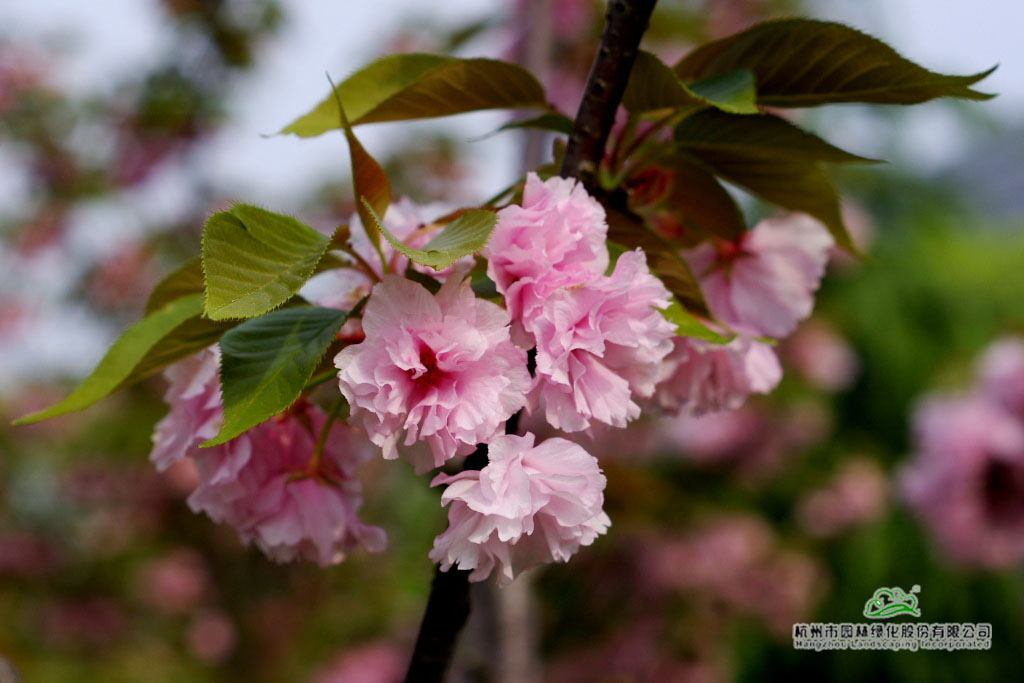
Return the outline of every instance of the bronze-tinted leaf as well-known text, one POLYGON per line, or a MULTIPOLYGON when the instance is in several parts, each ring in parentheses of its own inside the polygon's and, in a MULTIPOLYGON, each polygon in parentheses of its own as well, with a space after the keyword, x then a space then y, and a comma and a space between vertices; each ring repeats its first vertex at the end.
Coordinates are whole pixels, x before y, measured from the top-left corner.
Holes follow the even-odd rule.
POLYGON ((884 104, 914 104, 940 97, 953 97, 977 100, 989 99, 990 95, 973 90, 969 87, 987 76, 993 69, 969 76, 953 76, 934 73, 906 59, 882 41, 842 24, 806 19, 785 19, 761 23, 737 34, 698 47, 676 64, 673 71, 684 81, 704 79, 739 69, 749 69, 755 74, 759 104, 786 107, 806 107, 838 102, 862 102, 884 104))
POLYGON ((280 131, 305 137, 314 136, 342 127, 336 98, 343 103, 352 126, 366 123, 431 118, 487 109, 524 108, 548 109, 543 88, 532 74, 517 65, 490 59, 464 59, 440 55, 420 54, 396 54, 383 57, 367 65, 342 82, 311 111, 280 131))
POLYGON ((666 201, 667 207, 680 221, 687 231, 695 230, 705 234, 715 235, 733 241, 747 229, 745 219, 734 199, 716 179, 705 169, 682 158, 676 158, 669 166, 669 170, 674 174, 673 183, 666 201))
POLYGON ((609 228, 608 240, 630 249, 641 248, 645 253, 650 270, 662 280, 667 287, 689 311, 708 317, 710 314, 699 286, 686 263, 675 248, 670 245, 663 239, 645 227, 642 220, 619 207, 615 202, 606 199, 602 202, 605 206, 609 228))
POLYGON ((674 137, 677 144, 689 150, 699 149, 709 151, 737 151, 746 154, 777 158, 838 163, 881 163, 877 160, 859 156, 834 146, 817 136, 803 130, 783 118, 771 114, 749 115, 737 115, 714 110, 705 110, 696 113, 681 121, 676 128, 674 137))
POLYGON ((716 107, 727 111, 741 113, 754 113, 758 111, 756 107, 753 76, 749 71, 738 70, 731 74, 713 77, 694 86, 699 92, 684 85, 672 70, 653 54, 642 51, 637 56, 622 102, 624 107, 632 113, 640 113, 653 110, 716 107))

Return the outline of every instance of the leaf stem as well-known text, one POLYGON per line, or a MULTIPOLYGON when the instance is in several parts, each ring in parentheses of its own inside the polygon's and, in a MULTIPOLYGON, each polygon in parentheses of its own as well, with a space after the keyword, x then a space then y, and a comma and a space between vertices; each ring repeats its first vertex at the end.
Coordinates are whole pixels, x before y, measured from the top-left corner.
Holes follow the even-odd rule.
MULTIPOLYGON (((382 281, 382 279, 365 259, 349 245, 345 245, 339 249, 355 259, 361 270, 371 279, 378 283, 382 281)), ((383 262, 383 254, 378 246, 378 254, 380 254, 383 262)))
POLYGON ((303 392, 308 391, 328 381, 337 376, 337 370, 331 369, 315 375, 307 382, 303 388, 303 392))
POLYGON ((332 406, 320 433, 311 458, 309 467, 310 473, 315 473, 319 471, 322 457, 330 431, 341 410, 345 403, 345 399, 343 395, 339 394, 332 406))

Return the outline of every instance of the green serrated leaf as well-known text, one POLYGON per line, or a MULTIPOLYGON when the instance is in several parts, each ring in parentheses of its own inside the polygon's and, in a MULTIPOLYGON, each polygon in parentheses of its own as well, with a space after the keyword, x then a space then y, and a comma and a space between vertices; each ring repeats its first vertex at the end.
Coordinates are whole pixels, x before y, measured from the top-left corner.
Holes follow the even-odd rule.
POLYGON ((395 249, 413 261, 440 271, 449 266, 461 257, 478 252, 485 247, 496 224, 497 216, 493 211, 475 209, 467 211, 450 223, 422 249, 411 248, 399 240, 387 230, 379 216, 364 199, 363 204, 368 210, 372 221, 395 249))
POLYGON ((151 376, 168 366, 201 351, 215 343, 228 331, 237 325, 240 321, 214 321, 197 315, 183 322, 153 346, 125 380, 120 383, 116 390, 125 388, 151 376))
POLYGON ((224 424, 218 436, 200 445, 206 447, 224 443, 286 409, 297 399, 348 315, 345 311, 311 306, 283 309, 242 323, 224 335, 221 341, 221 363, 220 374, 224 407, 224 424))
POLYGON ((881 161, 860 156, 841 149, 777 116, 768 114, 750 115, 741 115, 712 110, 704 110, 687 117, 677 125, 674 136, 676 144, 688 150, 726 151, 773 158, 838 163, 882 163, 881 161))
POLYGON ((341 268, 352 268, 352 263, 332 252, 326 252, 318 263, 313 274, 317 275, 326 271, 341 268))
POLYGON ((148 314, 162 307, 173 300, 194 294, 202 294, 204 290, 203 275, 201 259, 197 257, 185 263, 168 275, 156 285, 147 302, 145 312, 148 314))
POLYGON ((212 320, 255 317, 278 307, 298 292, 314 271, 329 242, 329 238, 294 218, 244 204, 237 204, 227 211, 210 216, 203 234, 202 259, 206 288, 205 314, 212 320))
MULTIPOLYGON (((338 85, 335 91, 345 107, 352 126, 366 123, 430 118, 488 109, 523 108, 548 109, 543 88, 533 75, 517 65, 490 59, 464 59, 439 55, 419 54, 397 54, 383 57, 367 65, 338 85)), ((311 111, 284 128, 281 133, 291 133, 304 137, 315 136, 340 127, 339 113, 334 95, 330 94, 311 111)))
POLYGON ((684 84, 672 70, 653 54, 641 50, 634 65, 622 102, 626 109, 633 113, 667 109, 695 109, 710 107, 738 113, 754 113, 758 111, 754 100, 753 73, 739 71, 734 74, 708 80, 700 84, 702 92, 698 92, 684 84))
POLYGON ((736 335, 724 335, 717 332, 706 325, 698 318, 686 310, 674 296, 669 306, 664 309, 660 309, 663 316, 671 323, 676 326, 676 334, 681 336, 698 338, 710 342, 718 344, 728 344, 736 335))
POLYGON ((199 315, 202 311, 203 297, 198 293, 168 302, 127 329, 113 345, 90 375, 64 400, 48 408, 16 420, 14 424, 29 424, 86 408, 124 386, 156 346, 184 322, 199 315))
POLYGON ((953 76, 934 73, 904 58, 882 41, 842 24, 806 19, 785 19, 761 23, 737 34, 700 46, 685 57, 674 68, 676 75, 685 80, 704 79, 739 69, 749 69, 755 73, 759 104, 786 107, 804 107, 840 102, 861 102, 885 104, 914 104, 940 97, 953 97, 976 100, 988 99, 992 96, 973 90, 969 87, 989 75, 994 69, 968 76, 953 76))

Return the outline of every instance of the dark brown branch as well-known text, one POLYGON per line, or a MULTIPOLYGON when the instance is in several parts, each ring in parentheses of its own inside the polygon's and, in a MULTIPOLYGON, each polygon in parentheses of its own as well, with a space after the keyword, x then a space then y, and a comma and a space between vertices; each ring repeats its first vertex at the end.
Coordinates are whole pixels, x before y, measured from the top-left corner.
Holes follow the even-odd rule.
MULTIPOLYGON (((465 624, 470 612, 469 578, 470 570, 451 569, 443 572, 438 565, 435 572, 427 605, 405 679, 406 683, 442 683, 452 658, 459 633, 465 624)), ((480 470, 488 464, 487 444, 480 444, 473 453, 466 457, 462 470, 480 470)), ((517 434, 521 411, 506 422, 506 434, 517 434)))
POLYGON ((606 17, 606 25, 577 115, 560 172, 563 177, 577 178, 591 191, 597 189, 597 171, 604 154, 606 143, 638 52, 641 39, 648 26, 649 19, 657 0, 611 0, 606 17))
MULTIPOLYGON (((428 601, 406 677, 406 683, 441 683, 450 664, 459 633, 465 624, 470 612, 470 602, 468 577, 471 571, 452 568, 448 572, 436 567, 428 601)), ((465 459, 464 470, 480 470, 487 464, 487 444, 480 444, 474 452, 465 459)))
MULTIPOLYGON (((606 25, 569 141, 560 174, 565 177, 577 178, 592 192, 597 189, 596 174, 642 38, 657 0, 611 0, 606 18, 606 25)), ((453 656, 458 634, 468 618, 470 609, 468 571, 455 569, 443 572, 437 567, 412 658, 405 679, 406 683, 442 683, 453 656)), ((482 469, 487 463, 487 447, 482 443, 466 460, 464 469, 482 469)), ((517 433, 520 412, 508 421, 506 433, 517 433)))

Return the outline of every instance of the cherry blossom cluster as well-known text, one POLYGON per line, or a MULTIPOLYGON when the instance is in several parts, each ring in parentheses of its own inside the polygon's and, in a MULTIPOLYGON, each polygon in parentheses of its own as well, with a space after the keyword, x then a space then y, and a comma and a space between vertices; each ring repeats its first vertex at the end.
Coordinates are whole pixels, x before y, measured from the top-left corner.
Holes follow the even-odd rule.
MULTIPOLYGON (((195 461, 201 479, 188 504, 231 526, 275 560, 310 559, 329 565, 359 544, 376 551, 386 544, 382 530, 364 524, 357 516, 362 500, 356 469, 377 448, 386 460, 403 459, 424 474, 486 446, 487 462, 483 469, 436 473, 431 485, 445 485, 441 503, 448 508, 449 529, 436 538, 430 557, 444 569, 471 570, 470 580, 512 581, 524 568, 565 560, 608 530, 611 523, 603 508, 606 481, 596 458, 577 444, 558 435, 539 442, 533 433, 505 434, 511 417, 523 410, 563 433, 625 427, 647 410, 694 414, 737 408, 751 393, 767 393, 780 381, 781 367, 766 338, 787 336, 808 315, 832 245, 831 236, 813 221, 789 218, 764 221, 734 242, 709 241, 683 254, 700 283, 714 319, 706 323, 729 338, 726 344, 679 336, 664 314, 674 296, 650 269, 642 249, 610 254, 605 209, 577 181, 528 175, 520 203, 502 208, 483 256, 499 297, 478 297, 467 274, 475 264, 468 258, 441 272, 415 265, 422 275, 439 281, 436 288, 396 275, 412 264, 385 242, 379 254, 353 219, 352 267, 319 302, 348 309, 369 293, 361 318, 346 324, 338 338, 348 343, 335 358, 339 389, 350 409, 348 424, 336 424, 317 406, 303 399, 283 414, 218 447, 198 447, 217 434, 223 422, 216 346, 167 370, 169 414, 157 427, 152 459, 161 469, 187 456, 195 461)), ((411 245, 421 245, 431 233, 422 208, 404 200, 391 207, 383 219, 390 232, 411 245)))
POLYGON ((917 453, 900 474, 899 484, 903 497, 920 520, 931 532, 946 555, 958 563, 989 568, 999 568, 1024 560, 1024 338, 1005 338, 992 344, 980 358, 973 387, 962 395, 929 395, 918 404, 913 420, 917 453))
POLYGON ((187 500, 190 507, 237 529, 244 543, 253 542, 275 561, 307 559, 325 566, 341 561, 349 550, 361 544, 372 552, 384 549, 387 540, 383 530, 365 524, 356 516, 362 503, 361 488, 354 470, 373 453, 354 429, 342 424, 329 424, 322 409, 304 400, 287 412, 222 445, 199 449, 199 445, 217 434, 224 420, 218 373, 219 352, 216 346, 174 365, 165 374, 171 385, 164 397, 172 409, 157 425, 151 459, 160 471, 187 457, 193 459, 199 474, 199 485, 187 500), (323 429, 330 428, 322 453, 317 458, 315 444, 323 429))

